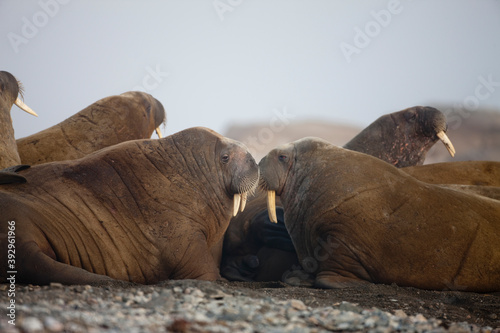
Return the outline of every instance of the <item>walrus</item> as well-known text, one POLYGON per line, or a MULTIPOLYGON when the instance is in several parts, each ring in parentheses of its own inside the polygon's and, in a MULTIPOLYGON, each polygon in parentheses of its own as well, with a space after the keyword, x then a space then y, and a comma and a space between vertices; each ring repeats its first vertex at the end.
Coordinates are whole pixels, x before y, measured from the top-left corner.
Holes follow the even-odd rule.
POLYGON ((423 164, 427 153, 438 140, 441 140, 449 152, 451 156, 454 156, 455 150, 451 142, 446 134, 447 128, 446 118, 444 114, 437 109, 429 106, 415 106, 401 111, 388 114, 381 116, 342 147, 374 156, 397 167, 403 167, 423 164))
MULTIPOLYGON (((277 196, 277 224, 271 223, 267 215, 266 200, 266 193, 262 191, 257 191, 255 196, 249 199, 245 212, 233 218, 225 236, 223 260, 221 267, 221 274, 229 280, 258 281, 283 281, 294 284, 309 285, 311 281, 309 276, 300 269, 300 264, 296 253, 284 224, 283 210, 277 196)), ((458 161, 415 166, 402 168, 401 170, 417 179, 428 183, 485 196, 493 199, 500 200, 500 162, 488 161, 458 161)))
POLYGON ((457 161, 455 162, 447 162, 430 164, 418 166, 406 167, 401 169, 406 173, 424 182, 435 184, 456 184, 467 185, 490 186, 500 186, 500 162, 494 161, 457 161))
POLYGON ((276 221, 274 214, 274 195, 280 196, 286 227, 290 234, 299 259, 306 270, 315 274, 315 286, 321 288, 339 288, 359 286, 368 283, 392 284, 434 290, 458 290, 478 292, 500 291, 500 201, 439 186, 422 182, 393 166, 371 156, 332 145, 319 138, 305 138, 272 150, 260 161, 261 185, 269 193, 268 202, 271 221, 276 221))
POLYGON ((26 183, 0 186, 0 217, 1 281, 5 282, 8 271, 17 270, 16 281, 23 283, 44 284, 55 282, 66 284, 106 284, 116 281, 128 281, 133 283, 150 284, 169 279, 192 279, 215 280, 219 278, 219 269, 212 256, 213 248, 220 244, 231 217, 244 209, 247 197, 258 183, 259 172, 257 164, 244 145, 205 128, 190 128, 159 140, 133 140, 99 150, 80 159, 37 165, 19 172, 27 179, 26 183), (15 232, 15 265, 8 260, 8 236, 15 232))
MULTIPOLYGON (((282 220, 278 217, 277 223, 282 234, 278 236, 276 226, 267 220, 266 193, 257 193, 256 197, 250 199, 245 214, 240 214, 232 220, 225 237, 222 265, 221 267, 222 275, 231 280, 247 281, 252 280, 260 281, 281 280, 288 268, 298 265, 297 257, 288 234, 282 220), (249 262, 253 267, 249 267, 249 262)), ((440 139, 453 157, 455 153, 455 148, 446 134, 447 126, 445 115, 434 107, 415 106, 406 109, 381 116, 343 146, 348 149, 362 152, 373 156, 399 167, 415 166, 423 164, 427 151, 440 139)), ((470 191, 486 191, 485 189, 471 188, 470 191)), ((487 195, 492 196, 497 195, 496 191, 487 195)))
MULTIPOLYGON (((32 115, 37 116, 37 114, 22 101, 22 85, 11 73, 4 71, 0 71, 0 169, 10 167, 21 164, 21 160, 19 156, 14 134, 14 129, 12 125, 11 109, 14 104, 24 111, 32 115)), ((7 178, 5 172, 2 177, 7 178)))
POLYGON ((17 146, 22 164, 35 165, 55 161, 78 159, 97 150, 129 140, 144 139, 149 139, 155 129, 161 138, 160 126, 166 120, 164 106, 151 95, 143 92, 133 91, 115 95, 101 99, 54 126, 29 136, 17 140, 17 146))

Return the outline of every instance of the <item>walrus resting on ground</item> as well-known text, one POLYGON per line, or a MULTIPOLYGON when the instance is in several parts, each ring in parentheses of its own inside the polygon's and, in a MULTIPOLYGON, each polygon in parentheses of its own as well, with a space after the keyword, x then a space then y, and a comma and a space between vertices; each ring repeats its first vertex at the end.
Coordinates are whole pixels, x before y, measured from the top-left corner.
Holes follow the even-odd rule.
MULTIPOLYGON (((14 129, 12 124, 11 109, 14 104, 24 111, 33 115, 37 116, 37 114, 23 102, 19 96, 22 96, 22 88, 20 83, 11 73, 4 71, 0 71, 0 169, 22 164, 19 156, 14 134, 14 129)), ((1 177, 6 178, 5 174, 1 177)))
MULTIPOLYGON (((221 274, 231 280, 247 281, 252 280, 258 281, 281 280, 287 270, 293 266, 298 266, 297 257, 288 234, 281 218, 278 215, 278 224, 272 224, 267 220, 266 193, 257 193, 256 198, 250 198, 247 211, 233 218, 225 237, 221 274)), ((412 166, 422 164, 429 149, 440 139, 453 157, 455 150, 446 133, 447 127, 445 115, 433 107, 416 106, 381 116, 348 142, 343 147, 368 154, 399 167, 412 166)))
POLYGON ((446 134, 447 128, 446 118, 444 114, 438 110, 432 107, 415 106, 401 111, 388 114, 381 116, 343 146, 344 148, 368 154, 378 158, 400 168, 403 167, 423 164, 427 153, 438 140, 441 140, 453 157, 456 151, 446 134))
POLYGON ((158 127, 165 121, 165 112, 161 103, 149 94, 142 92, 128 92, 121 94, 103 98, 56 125, 32 135, 16 140, 20 157, 23 164, 35 165, 55 161, 70 160, 80 158, 100 149, 130 140, 150 138, 155 128, 161 138, 158 127))
POLYGON ((0 186, 0 217, 1 281, 5 283, 9 263, 7 255, 8 233, 14 225, 17 280, 23 283, 46 284, 53 282, 68 284, 110 284, 114 279, 149 284, 168 279, 195 279, 214 280, 219 278, 219 269, 210 252, 220 243, 231 217, 244 208, 248 192, 252 192, 258 182, 258 166, 244 145, 205 128, 191 128, 162 139, 129 141, 103 149, 78 160, 48 163, 35 166, 21 172, 28 183, 0 186))
MULTIPOLYGON (((334 146, 321 139, 305 138, 273 150, 259 162, 262 186, 269 191, 269 213, 274 211, 273 194, 279 194, 284 211, 286 227, 290 234, 299 258, 305 270, 315 274, 315 286, 325 288, 339 288, 361 285, 368 282, 390 284, 436 290, 447 289, 480 292, 500 291, 500 201, 421 182, 398 169, 374 157, 334 146)), ((271 213, 270 220, 276 220, 271 213)))
POLYGON ((492 161, 458 161, 456 162, 449 162, 429 164, 420 166, 405 167, 402 170, 406 173, 424 182, 435 184, 454 184, 469 185, 492 186, 500 186, 500 162, 492 161))

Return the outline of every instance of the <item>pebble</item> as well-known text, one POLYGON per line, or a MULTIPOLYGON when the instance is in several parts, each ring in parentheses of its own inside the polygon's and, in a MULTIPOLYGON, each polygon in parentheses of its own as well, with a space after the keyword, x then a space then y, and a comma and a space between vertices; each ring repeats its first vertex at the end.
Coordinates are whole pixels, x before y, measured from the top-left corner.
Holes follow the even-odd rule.
POLYGON ((44 327, 42 323, 38 318, 34 317, 27 317, 22 320, 21 324, 23 329, 23 331, 30 333, 38 332, 42 332, 44 329, 44 327))
MULTIPOLYGON (((364 309, 357 304, 346 302, 333 303, 329 306, 312 307, 297 299, 280 300, 270 297, 253 298, 240 292, 227 292, 215 284, 207 288, 197 287, 197 283, 186 284, 178 283, 171 283, 153 288, 149 286, 120 290, 87 286, 70 287, 55 285, 37 289, 36 298, 23 297, 35 294, 26 291, 31 287, 20 290, 15 296, 24 302, 18 306, 19 315, 17 324, 14 328, 6 323, 5 319, 0 318, 0 331, 15 332, 146 332, 288 332, 322 333, 329 331, 354 331, 380 333, 399 331, 406 332, 496 332, 491 328, 483 328, 466 323, 454 323, 446 328, 442 326, 440 320, 426 317, 420 314, 409 315, 399 308, 391 313, 376 308, 364 309)), ((0 298, 0 308, 5 308, 6 302, 0 298)))
POLYGON ((51 332, 60 332, 64 330, 64 325, 53 317, 46 317, 44 321, 44 325, 47 330, 51 332))

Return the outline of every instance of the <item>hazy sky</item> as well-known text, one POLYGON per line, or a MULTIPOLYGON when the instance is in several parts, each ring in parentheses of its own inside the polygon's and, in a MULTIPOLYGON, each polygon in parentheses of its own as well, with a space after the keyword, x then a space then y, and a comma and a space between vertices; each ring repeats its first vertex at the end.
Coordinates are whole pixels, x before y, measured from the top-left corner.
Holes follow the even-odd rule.
POLYGON ((398 1, 298 0, 178 0, 174 1, 38 0, 0 0, 0 30, 1 70, 9 71, 24 83, 25 102, 40 115, 37 119, 14 107, 12 113, 17 138, 32 134, 57 123, 104 97, 138 89, 145 90, 161 101, 167 112, 168 123, 165 131, 167 135, 192 126, 206 126, 223 133, 230 124, 268 122, 280 112, 290 119, 316 119, 365 126, 383 114, 416 105, 464 104, 471 109, 478 107, 500 107, 500 0, 404 0, 398 1))

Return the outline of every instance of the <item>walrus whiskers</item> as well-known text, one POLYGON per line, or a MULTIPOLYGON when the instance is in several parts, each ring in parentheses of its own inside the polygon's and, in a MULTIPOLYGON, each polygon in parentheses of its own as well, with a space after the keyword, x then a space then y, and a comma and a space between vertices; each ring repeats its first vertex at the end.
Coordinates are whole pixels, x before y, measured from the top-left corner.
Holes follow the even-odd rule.
POLYGON ((437 137, 441 140, 449 152, 452 157, 454 157, 455 153, 455 149, 453 145, 448 137, 444 132, 445 131, 441 131, 437 133, 437 137))

